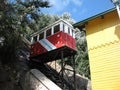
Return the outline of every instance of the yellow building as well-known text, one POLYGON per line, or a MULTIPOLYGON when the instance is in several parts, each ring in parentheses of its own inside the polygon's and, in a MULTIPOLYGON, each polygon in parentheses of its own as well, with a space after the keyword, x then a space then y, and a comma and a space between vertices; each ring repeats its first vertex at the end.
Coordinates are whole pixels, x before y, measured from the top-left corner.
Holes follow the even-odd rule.
POLYGON ((88 50, 90 66, 91 75, 92 85, 92 90, 120 90, 120 21, 118 17, 117 10, 115 9, 111 9, 109 10, 104 12, 89 18, 79 22, 75 24, 74 23, 74 27, 77 27, 81 29, 85 28, 86 32, 87 43, 88 45, 88 50))

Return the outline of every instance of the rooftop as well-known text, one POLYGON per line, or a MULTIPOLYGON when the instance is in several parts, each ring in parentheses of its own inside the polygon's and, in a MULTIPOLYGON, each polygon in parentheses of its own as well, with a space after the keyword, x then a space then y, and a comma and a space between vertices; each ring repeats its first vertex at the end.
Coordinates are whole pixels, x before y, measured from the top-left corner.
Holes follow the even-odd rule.
POLYGON ((113 9, 110 9, 101 13, 98 14, 88 18, 78 22, 72 25, 75 27, 81 26, 85 24, 87 22, 91 20, 104 15, 111 12, 116 10, 116 8, 111 8, 113 9))

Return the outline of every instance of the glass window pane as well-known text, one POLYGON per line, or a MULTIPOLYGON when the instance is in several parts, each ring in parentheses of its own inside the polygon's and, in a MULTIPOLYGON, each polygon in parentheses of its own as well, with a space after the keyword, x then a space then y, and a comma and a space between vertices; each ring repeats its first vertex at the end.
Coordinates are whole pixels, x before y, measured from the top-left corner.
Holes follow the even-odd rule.
POLYGON ((51 35, 51 29, 50 29, 46 31, 46 37, 51 35))
POLYGON ((65 30, 65 25, 63 23, 63 33, 65 30))
POLYGON ((44 32, 43 32, 39 34, 39 40, 40 40, 44 38, 44 32))
POLYGON ((37 40, 37 36, 35 36, 34 38, 33 36, 33 41, 36 42, 37 40))
POLYGON ((76 31, 72 30, 72 37, 75 38, 75 32, 76 31))
POLYGON ((68 33, 70 36, 70 28, 68 26, 68 33))
POLYGON ((59 32, 60 28, 60 25, 58 25, 54 27, 54 33, 59 32))
POLYGON ((70 29, 70 34, 72 37, 72 29, 70 29))

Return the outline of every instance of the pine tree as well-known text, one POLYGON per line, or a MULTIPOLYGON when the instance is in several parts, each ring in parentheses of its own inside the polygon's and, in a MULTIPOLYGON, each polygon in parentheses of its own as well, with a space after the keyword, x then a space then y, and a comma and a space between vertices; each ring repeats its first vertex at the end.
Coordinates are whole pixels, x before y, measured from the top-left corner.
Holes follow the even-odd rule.
POLYGON ((49 2, 41 0, 15 0, 12 2, 11 2, 8 0, 0 0, 0 24, 1 22, 0 27, 0 52, 1 56, 0 57, 3 63, 6 63, 14 61, 16 56, 16 50, 20 47, 22 46, 20 35, 21 34, 25 34, 28 30, 28 28, 30 33, 30 30, 34 30, 32 29, 35 28, 30 26, 33 19, 36 23, 37 21, 37 19, 39 15, 39 13, 38 13, 41 7, 49 7, 49 2))

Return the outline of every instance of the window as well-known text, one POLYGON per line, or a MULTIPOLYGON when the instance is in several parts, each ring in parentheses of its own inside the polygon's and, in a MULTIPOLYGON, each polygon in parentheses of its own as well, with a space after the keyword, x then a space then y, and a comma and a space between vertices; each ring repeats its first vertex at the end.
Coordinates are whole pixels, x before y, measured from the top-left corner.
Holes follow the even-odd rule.
POLYGON ((33 37, 31 37, 31 43, 33 43, 33 37))
POLYGON ((46 37, 51 35, 51 29, 50 29, 46 31, 46 37))
POLYGON ((36 42, 37 40, 37 36, 34 36, 33 38, 33 42, 36 42))
POLYGON ((40 40, 44 38, 44 32, 43 32, 39 34, 39 40, 40 40))
POLYGON ((75 38, 75 32, 76 31, 72 30, 72 37, 75 38))
POLYGON ((65 25, 63 23, 63 33, 65 30, 65 25))
POLYGON ((54 27, 54 33, 55 33, 59 32, 60 28, 60 25, 58 25, 54 27))
POLYGON ((70 28, 68 26, 68 33, 70 36, 70 28))

